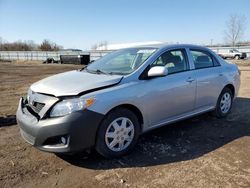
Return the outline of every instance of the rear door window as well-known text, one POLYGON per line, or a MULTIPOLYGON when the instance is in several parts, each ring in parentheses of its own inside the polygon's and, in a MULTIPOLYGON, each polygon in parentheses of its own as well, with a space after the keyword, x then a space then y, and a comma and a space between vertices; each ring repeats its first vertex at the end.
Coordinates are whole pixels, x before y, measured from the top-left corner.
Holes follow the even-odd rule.
POLYGON ((215 61, 211 55, 205 52, 197 50, 193 50, 191 49, 190 51, 192 56, 195 68, 195 69, 199 69, 212 67, 217 65, 217 62, 213 62, 215 61))

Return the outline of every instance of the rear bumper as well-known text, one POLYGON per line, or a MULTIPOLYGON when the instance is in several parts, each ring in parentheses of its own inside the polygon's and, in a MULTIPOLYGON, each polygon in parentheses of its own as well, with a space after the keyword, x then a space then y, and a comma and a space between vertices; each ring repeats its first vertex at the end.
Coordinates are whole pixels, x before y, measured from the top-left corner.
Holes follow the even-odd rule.
POLYGON ((18 109, 16 115, 17 122, 20 127, 20 131, 23 138, 29 143, 41 150, 57 153, 61 153, 74 152, 86 149, 95 146, 95 141, 96 133, 99 125, 104 115, 88 110, 78 111, 62 117, 52 118, 45 119, 39 120, 31 114, 28 111, 22 104, 22 98, 19 103, 18 109), (67 142, 65 144, 61 143, 60 144, 60 140, 63 136, 67 142))

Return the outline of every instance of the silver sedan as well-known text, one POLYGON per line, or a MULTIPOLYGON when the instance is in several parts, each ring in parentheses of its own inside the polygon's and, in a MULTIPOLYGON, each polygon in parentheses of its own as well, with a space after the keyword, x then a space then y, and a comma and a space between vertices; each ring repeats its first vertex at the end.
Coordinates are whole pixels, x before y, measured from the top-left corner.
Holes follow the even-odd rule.
POLYGON ((219 118, 227 116, 232 107, 233 100, 237 95, 240 83, 240 73, 236 65, 227 63, 212 51, 204 47, 192 45, 163 45, 161 46, 148 46, 123 49, 109 54, 92 63, 83 69, 59 74, 42 80, 31 85, 27 95, 20 100, 17 112, 17 120, 20 126, 22 136, 27 142, 44 151, 65 153, 74 152, 93 147, 102 155, 109 158, 124 155, 131 151, 135 145, 140 134, 153 129, 206 112, 211 111, 219 118))

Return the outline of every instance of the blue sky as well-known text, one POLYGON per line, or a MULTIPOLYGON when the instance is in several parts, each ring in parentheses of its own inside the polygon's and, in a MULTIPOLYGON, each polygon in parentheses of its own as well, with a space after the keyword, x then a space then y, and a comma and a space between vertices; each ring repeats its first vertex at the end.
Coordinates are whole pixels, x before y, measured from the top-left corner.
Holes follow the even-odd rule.
POLYGON ((67 48, 73 48, 88 49, 93 45, 101 41, 108 41, 108 43, 122 43, 131 42, 158 41, 186 43, 209 44, 212 38, 214 43, 224 42, 224 33, 226 21, 231 14, 246 15, 247 23, 244 39, 250 41, 250 0, 81 0, 32 0, 0 0, 0 36, 5 40, 12 42, 18 40, 33 40, 38 44, 44 39, 49 39, 67 48))

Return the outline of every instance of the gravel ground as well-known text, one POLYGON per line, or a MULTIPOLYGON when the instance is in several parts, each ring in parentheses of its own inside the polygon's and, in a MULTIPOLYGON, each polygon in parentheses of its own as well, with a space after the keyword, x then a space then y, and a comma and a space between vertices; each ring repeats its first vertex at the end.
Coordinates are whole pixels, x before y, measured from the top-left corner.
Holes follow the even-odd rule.
POLYGON ((231 113, 227 118, 221 119, 217 119, 207 113, 203 115, 160 128, 144 135, 140 138, 139 142, 134 151, 130 155, 114 160, 106 160, 93 151, 89 153, 83 153, 73 156, 58 156, 53 154, 40 151, 25 143, 19 134, 19 130, 15 120, 15 112, 20 96, 25 95, 27 89, 30 84, 40 79, 48 76, 57 73, 80 68, 80 66, 70 65, 42 65, 37 63, 8 63, 0 62, 0 102, 0 187, 104 187, 226 187, 250 187, 250 89, 250 66, 247 66, 247 61, 237 61, 236 63, 240 65, 241 73, 241 86, 238 98, 236 99, 231 113))

